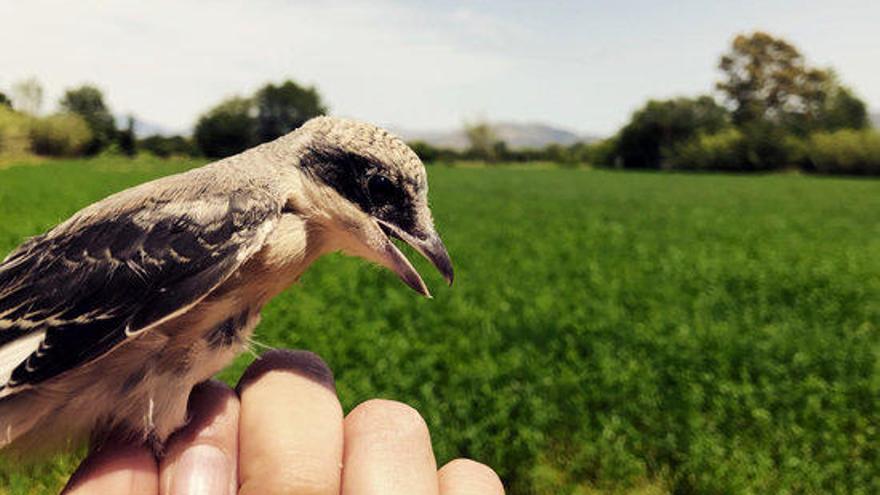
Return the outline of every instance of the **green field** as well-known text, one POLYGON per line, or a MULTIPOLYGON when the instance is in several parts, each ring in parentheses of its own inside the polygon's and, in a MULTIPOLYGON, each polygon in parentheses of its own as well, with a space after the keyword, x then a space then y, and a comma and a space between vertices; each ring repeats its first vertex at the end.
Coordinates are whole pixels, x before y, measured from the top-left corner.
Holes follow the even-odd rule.
MULTIPOLYGON (((508 493, 879 493, 880 484, 880 181, 778 176, 687 175, 552 169, 431 167, 431 195, 437 223, 456 264, 456 286, 448 289, 426 263, 417 263, 436 299, 422 300, 389 273, 337 255, 323 260, 267 308, 256 339, 270 346, 314 349, 334 367, 344 408, 376 396, 403 400, 419 409, 430 425, 439 462, 466 455, 494 466, 508 484, 508 493)), ((0 169, 0 254, 108 193, 188 166, 179 162, 116 162, 105 160, 0 169)), ((6 466, 0 478, 13 494, 56 490, 73 465, 70 458, 23 472, 6 466)), ((246 355, 222 376, 233 381, 252 358, 246 355)))

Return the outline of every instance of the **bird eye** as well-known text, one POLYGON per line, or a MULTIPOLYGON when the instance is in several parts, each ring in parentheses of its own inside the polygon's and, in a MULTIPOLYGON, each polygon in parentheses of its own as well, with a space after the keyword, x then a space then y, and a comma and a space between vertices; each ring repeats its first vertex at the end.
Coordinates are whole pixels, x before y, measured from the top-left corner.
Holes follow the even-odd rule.
POLYGON ((398 191, 394 183, 385 176, 380 174, 371 176, 368 182, 368 192, 373 203, 377 205, 383 205, 393 203, 398 193, 398 191))

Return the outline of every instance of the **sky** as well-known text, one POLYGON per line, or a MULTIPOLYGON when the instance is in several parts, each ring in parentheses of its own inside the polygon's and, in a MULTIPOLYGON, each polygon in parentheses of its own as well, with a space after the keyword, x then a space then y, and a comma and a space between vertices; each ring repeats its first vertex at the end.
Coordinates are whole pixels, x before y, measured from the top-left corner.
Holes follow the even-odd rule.
POLYGON ((333 113, 402 129, 421 130, 450 129, 475 120, 547 123, 587 134, 611 135, 645 100, 711 92, 720 75, 715 66, 736 33, 764 30, 792 41, 813 65, 830 66, 873 109, 880 109, 879 1, 646 1, 525 2, 401 1, 380 0, 357 2, 254 0, 184 0, 108 1, 0 0, 0 92, 23 78, 36 77, 46 89, 45 111, 52 111, 65 88, 92 82, 104 91, 113 110, 174 131, 189 131, 199 115, 227 96, 249 94, 267 82, 289 79, 317 87, 333 113))

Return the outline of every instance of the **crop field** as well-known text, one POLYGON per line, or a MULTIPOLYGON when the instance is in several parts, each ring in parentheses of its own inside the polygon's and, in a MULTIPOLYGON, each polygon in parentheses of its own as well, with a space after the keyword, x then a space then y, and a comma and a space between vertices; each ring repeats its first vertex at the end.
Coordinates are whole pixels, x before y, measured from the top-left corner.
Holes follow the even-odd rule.
MULTIPOLYGON (((319 261, 300 282, 268 306, 255 338, 267 346, 310 349, 322 355, 336 372, 340 397, 346 410, 371 397, 393 398, 414 405, 429 423, 439 463, 461 455, 495 466, 511 494, 674 493, 880 493, 880 181, 820 178, 791 175, 749 176, 663 174, 496 166, 430 168, 431 196, 437 223, 456 265, 456 285, 448 289, 433 269, 408 251, 434 292, 434 300, 421 299, 389 273, 337 254, 319 261)), ((29 236, 43 231, 90 202, 131 185, 194 165, 185 162, 99 159, 0 169, 0 256, 29 236)), ((6 463, 0 470, 0 493, 56 493, 75 465, 76 455, 26 469, 6 463)), ((221 376, 232 383, 253 357, 245 354, 221 376)))

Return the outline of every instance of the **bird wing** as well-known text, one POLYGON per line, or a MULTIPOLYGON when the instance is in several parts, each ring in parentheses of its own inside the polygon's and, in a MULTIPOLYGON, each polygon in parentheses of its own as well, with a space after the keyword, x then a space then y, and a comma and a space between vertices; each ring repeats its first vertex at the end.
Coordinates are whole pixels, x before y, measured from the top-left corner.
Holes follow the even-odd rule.
POLYGON ((187 199, 148 199, 130 208, 116 209, 107 215, 87 215, 85 220, 74 218, 46 234, 31 239, 10 255, 0 266, 0 398, 25 389, 99 357, 123 342, 189 309, 207 295, 259 250, 279 215, 279 207, 258 192, 233 191, 220 195, 187 199))

